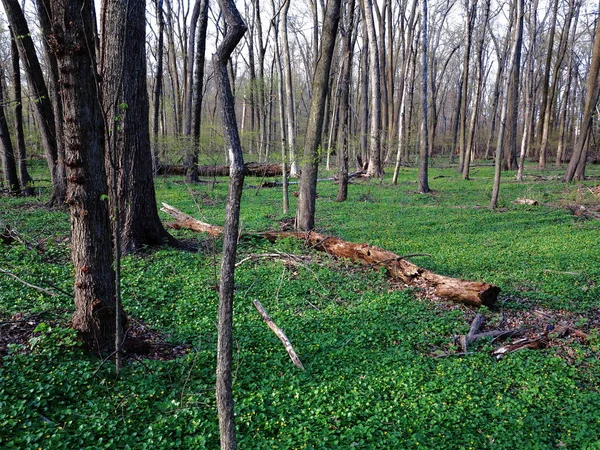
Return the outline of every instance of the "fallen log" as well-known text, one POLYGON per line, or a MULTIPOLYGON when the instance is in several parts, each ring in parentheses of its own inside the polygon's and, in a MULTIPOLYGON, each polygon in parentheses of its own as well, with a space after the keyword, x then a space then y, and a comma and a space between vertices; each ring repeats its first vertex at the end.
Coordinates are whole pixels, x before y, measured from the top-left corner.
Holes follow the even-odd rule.
POLYGON ((269 315, 266 310, 258 300, 254 300, 253 303, 260 315, 267 325, 275 334, 283 344, 294 365, 303 370, 305 369, 301 361, 295 351, 291 343, 283 331, 277 326, 269 315))
MULTIPOLYGON (((266 177, 271 177, 282 176, 282 168, 281 164, 272 164, 251 162, 245 164, 245 176, 266 177)), ((199 176, 208 177, 225 176, 229 176, 229 165, 206 165, 206 166, 197 166, 199 176)), ((157 171, 159 175, 184 175, 186 168, 182 165, 161 165, 157 171)))
POLYGON ((207 233, 215 237, 220 236, 223 232, 223 227, 203 223, 189 215, 184 213, 163 202, 161 210, 175 218, 177 222, 169 225, 170 228, 177 229, 189 229, 193 231, 207 233))
POLYGON ((514 204, 519 204, 533 206, 537 206, 538 204, 537 200, 525 198, 518 198, 513 201, 514 204))
MULTIPOLYGON (((395 253, 367 244, 358 244, 345 241, 336 237, 325 235, 312 231, 307 233, 293 232, 265 232, 255 234, 272 242, 284 238, 294 238, 304 240, 307 245, 317 250, 325 252, 337 258, 347 258, 366 266, 377 267, 385 267, 389 275, 393 278, 411 286, 432 288, 434 294, 442 298, 476 307, 483 305, 488 306, 494 305, 500 291, 499 287, 483 282, 468 281, 436 274, 426 269, 419 267, 395 253)), ((207 232, 213 235, 220 228, 194 219, 170 206, 163 203, 163 211, 175 217, 178 222, 169 227, 186 228, 201 232, 207 232), (180 221, 173 211, 177 211, 185 217, 185 221, 180 221)))

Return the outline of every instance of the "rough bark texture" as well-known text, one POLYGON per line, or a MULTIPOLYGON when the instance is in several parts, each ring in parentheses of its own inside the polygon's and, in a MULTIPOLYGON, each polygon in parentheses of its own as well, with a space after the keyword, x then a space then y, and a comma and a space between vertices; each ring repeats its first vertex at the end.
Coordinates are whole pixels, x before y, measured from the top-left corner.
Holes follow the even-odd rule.
POLYGON ((321 142, 325 106, 329 85, 330 71, 340 14, 341 0, 328 0, 323 25, 322 43, 320 47, 321 53, 316 65, 313 81, 312 93, 313 93, 307 126, 304 151, 304 162, 302 170, 296 216, 298 228, 302 230, 310 230, 314 228, 315 218, 316 187, 318 168, 318 148, 321 142))
POLYGON ((2 159, 4 182, 9 194, 14 195, 20 194, 20 185, 17 173, 17 168, 16 161, 5 112, 5 101, 3 93, 4 75, 2 70, 0 67, 0 151, 2 159))
POLYGON ((227 145, 229 145, 230 177, 223 242, 223 256, 220 274, 218 318, 217 364, 216 375, 216 392, 221 448, 223 450, 236 450, 236 442, 233 391, 232 386, 233 309, 234 293, 234 277, 239 227, 239 218, 244 179, 244 165, 242 149, 236 120, 235 103, 228 74, 228 64, 231 55, 247 30, 246 26, 237 9, 233 0, 219 0, 219 5, 227 26, 227 31, 213 57, 213 62, 218 96, 221 104, 223 126, 227 145))
POLYGON ((422 109, 421 136, 419 162, 418 192, 423 193, 431 192, 428 183, 428 161, 429 157, 428 152, 428 98, 427 87, 428 83, 427 72, 427 22, 428 18, 427 11, 427 0, 422 0, 422 89, 422 109))
MULTIPOLYGON (((386 268, 390 276, 412 286, 433 288, 433 292, 440 297, 453 301, 477 307, 483 305, 492 306, 496 301, 501 288, 484 282, 467 281, 436 274, 428 270, 419 267, 395 253, 365 243, 359 244, 346 241, 336 237, 325 235, 312 231, 307 233, 295 232, 265 232, 256 234, 272 242, 284 238, 294 238, 302 240, 311 248, 325 252, 337 258, 347 258, 367 266, 386 268)), ((220 231, 218 227, 199 221, 166 204, 163 210, 177 219, 176 227, 190 229, 200 232, 207 232, 216 237, 220 231)))
MULTIPOLYGON (((149 131, 149 116, 148 93, 146 85, 145 14, 145 0, 130 0, 125 4, 118 0, 105 0, 102 7, 102 25, 103 33, 101 71, 103 81, 102 100, 108 126, 113 128, 110 133, 111 142, 107 146, 107 159, 106 163, 108 179, 112 180, 114 169, 117 179, 117 197, 121 220, 121 248, 124 253, 136 251, 146 245, 159 245, 173 240, 165 230, 158 216, 154 186, 149 131)), ((115 206, 111 197, 111 207, 115 206)))
POLYGON ((14 96, 14 104, 15 132, 17 144, 16 157, 19 177, 23 194, 27 196, 34 194, 33 185, 33 180, 27 169, 25 138, 23 127, 22 98, 20 64, 20 60, 17 46, 15 36, 11 28, 11 48, 12 70, 12 76, 14 96))
POLYGON ((54 114, 48 91, 27 23, 22 10, 17 0, 2 0, 3 5, 10 25, 17 37, 17 45, 23 66, 28 79, 30 92, 34 100, 33 105, 34 113, 41 137, 50 171, 53 193, 49 204, 64 204, 66 186, 64 161, 60 161, 57 149, 55 123, 54 114))
POLYGON ((157 62, 154 91, 153 94, 154 101, 153 118, 153 126, 152 159, 153 169, 156 173, 160 165, 159 154, 159 125, 160 107, 163 82, 163 65, 164 29, 164 20, 162 8, 162 0, 155 0, 156 12, 156 20, 158 25, 157 54, 156 56, 157 62))
MULTIPOLYGON (((505 95, 503 99, 500 121, 500 127, 496 151, 495 170, 493 189, 490 204, 491 209, 497 208, 500 186, 503 149, 507 122, 507 117, 509 96, 505 95)), ((517 57, 518 49, 522 41, 518 37, 522 35, 523 19, 523 0, 516 0, 516 23, 514 29, 514 33, 510 59, 505 73, 504 86, 504 92, 508 92, 510 81, 517 57)))
POLYGON ((208 0, 201 0, 200 7, 200 11, 196 41, 195 66, 192 90, 191 123, 192 147, 186 155, 185 168, 186 182, 197 182, 200 175, 197 168, 200 146, 201 124, 201 116, 203 100, 206 42, 208 20, 208 0))
POLYGON ((587 90, 580 133, 577 139, 565 176, 565 181, 570 182, 574 180, 582 180, 587 157, 586 144, 591 131, 593 115, 597 104, 600 92, 600 22, 596 26, 592 58, 587 83, 587 90))
POLYGON ((104 129, 96 82, 95 48, 86 45, 94 40, 93 27, 92 4, 83 0, 74 0, 67 3, 54 0, 50 3, 52 14, 52 48, 57 58, 61 79, 61 94, 64 110, 66 163, 68 184, 67 197, 71 215, 71 243, 75 282, 74 294, 76 310, 73 317, 73 327, 78 330, 86 346, 98 350, 104 350, 113 346, 115 331, 115 274, 112 267, 110 223, 106 198, 107 188, 104 164, 104 129))
POLYGON ((363 14, 364 14, 366 31, 368 37, 369 53, 370 98, 371 106, 369 124, 369 162, 367 170, 367 176, 372 176, 383 177, 383 172, 381 158, 382 108, 381 103, 381 84, 379 60, 379 51, 373 14, 373 4, 372 0, 362 0, 363 14))

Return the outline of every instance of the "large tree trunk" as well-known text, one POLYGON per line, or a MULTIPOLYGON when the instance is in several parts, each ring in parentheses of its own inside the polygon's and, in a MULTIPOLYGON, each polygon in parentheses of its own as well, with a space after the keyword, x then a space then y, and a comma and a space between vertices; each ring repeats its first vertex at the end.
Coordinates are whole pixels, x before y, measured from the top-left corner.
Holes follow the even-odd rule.
POLYGON ((427 72, 427 0, 422 0, 422 9, 421 13, 422 23, 422 109, 421 140, 420 146, 419 167, 418 190, 421 193, 427 193, 431 191, 428 184, 428 161, 429 157, 428 152, 428 112, 427 83, 428 83, 427 72))
POLYGON ((75 279, 75 302, 76 310, 73 317, 73 327, 78 330, 86 346, 99 351, 109 349, 114 341, 116 327, 115 292, 115 273, 112 266, 110 225, 108 203, 105 199, 107 187, 104 163, 104 125, 98 96, 95 54, 95 48, 86 44, 94 41, 92 3, 81 0, 66 2, 52 0, 50 4, 53 21, 53 50, 57 57, 62 83, 61 95, 63 106, 67 176, 68 181, 67 198, 71 214, 71 245, 75 279))
POLYGON ((339 21, 341 0, 328 0, 323 24, 322 43, 320 47, 321 53, 316 66, 313 80, 312 97, 304 148, 304 163, 301 176, 296 218, 297 222, 297 228, 308 231, 314 229, 315 219, 316 187, 318 168, 318 149, 321 142, 324 113, 327 94, 329 87, 330 71, 339 21))
POLYGON ((187 153, 185 165, 186 169, 186 181, 193 183, 199 181, 199 174, 197 169, 200 147, 201 123, 201 118, 204 92, 204 81, 206 42, 208 19, 208 12, 209 0, 201 0, 199 21, 196 39, 195 67, 192 91, 191 121, 192 147, 187 153))
POLYGON ((367 36, 368 36, 369 52, 370 100, 371 107, 369 125, 369 161, 367 171, 367 176, 376 176, 381 178, 383 175, 383 170, 381 160, 381 137, 382 129, 381 82, 379 60, 379 52, 373 14, 373 5, 372 0, 362 0, 363 11, 367 36))
POLYGON ((26 151, 25 138, 23 126, 22 99, 20 64, 20 60, 16 41, 16 37, 11 28, 11 46, 12 74, 14 97, 15 132, 17 143, 17 148, 16 155, 19 177, 23 195, 29 196, 34 194, 33 185, 33 180, 27 169, 26 151))
POLYGON ((157 174, 160 164, 159 139, 159 123, 161 99, 163 84, 163 80, 164 32, 164 19, 162 7, 162 0, 154 0, 156 11, 156 20, 158 24, 158 34, 156 54, 157 65, 156 68, 155 83, 153 95, 154 99, 153 116, 153 131, 152 154, 152 159, 153 171, 157 174))
POLYGON ((53 191, 50 203, 60 205, 64 203, 66 191, 66 185, 64 161, 59 158, 57 147, 55 121, 52 106, 42 70, 35 49, 29 28, 22 10, 17 0, 2 0, 9 23, 18 39, 17 44, 19 52, 29 83, 29 87, 33 100, 34 113, 45 151, 50 173, 53 191))
POLYGON ((4 175, 4 182, 9 194, 14 195, 20 194, 20 186, 17 171, 16 161, 11 138, 9 132, 8 124, 5 113, 5 100, 3 91, 4 77, 4 73, 0 67, 0 150, 4 175))
POLYGON ((467 142, 467 121, 468 103, 469 75, 470 71, 469 68, 470 54, 472 39, 472 31, 476 13, 476 0, 471 4, 471 0, 465 0, 465 39, 464 37, 465 46, 463 58, 462 83, 462 102, 460 108, 459 137, 459 158, 458 173, 463 172, 467 142))
POLYGON ((516 22, 514 28, 513 42, 512 46, 510 59, 505 73, 504 86, 504 90, 505 94, 503 99, 500 120, 500 127, 496 151, 495 172, 492 195, 489 208, 496 209, 499 195, 502 163, 502 157, 507 120, 509 97, 508 92, 512 75, 515 65, 517 59, 517 55, 520 50, 519 47, 523 41, 518 36, 522 36, 523 18, 523 4, 524 0, 516 0, 516 9, 514 19, 516 22))
MULTIPOLYGON (((508 112, 508 122, 506 132, 508 133, 506 141, 504 168, 507 170, 517 168, 517 132, 518 128, 520 76, 521 70, 513 70, 510 81, 509 90, 506 95, 509 97, 508 112)), ((523 35, 523 13, 521 10, 521 17, 516 19, 521 22, 521 27, 518 27, 519 33, 514 36, 517 41, 514 67, 521 68, 521 59, 523 35)))
MULTIPOLYGON (((333 236, 328 236, 312 231, 308 233, 298 232, 263 232, 256 235, 273 242, 279 239, 294 238, 305 241, 307 246, 326 253, 337 258, 347 258, 369 267, 379 268, 384 267, 390 276, 408 285, 432 289, 434 294, 445 299, 477 307, 483 305, 492 306, 496 301, 501 288, 484 282, 467 281, 436 274, 426 269, 420 268, 403 257, 389 251, 367 244, 358 244, 346 241, 333 236)), ((171 215, 178 221, 174 224, 178 228, 185 228, 200 232, 205 232, 217 237, 223 232, 223 228, 202 222, 164 203, 163 211, 171 215)))
POLYGON ((473 95, 473 105, 469 125, 469 132, 464 155, 462 178, 466 180, 469 179, 470 166, 471 162, 471 158, 474 151, 474 141, 476 124, 480 105, 482 84, 483 84, 483 53, 490 6, 490 0, 486 0, 485 5, 484 15, 481 26, 476 52, 477 58, 476 62, 475 91, 473 95))
POLYGON ((352 32, 354 25, 354 20, 355 0, 350 0, 345 6, 345 24, 343 38, 342 57, 343 59, 339 86, 340 124, 338 138, 338 149, 337 153, 338 163, 338 191, 336 199, 337 202, 342 202, 347 199, 348 191, 348 168, 349 162, 348 139, 350 127, 350 92, 353 45, 352 32))
POLYGON ((287 129, 287 146, 290 165, 290 177, 298 177, 299 173, 299 167, 296 155, 296 127, 295 108, 293 88, 290 51, 288 37, 288 13, 291 0, 285 0, 281 12, 281 29, 283 66, 283 79, 285 86, 285 117, 287 129))
POLYGON ((597 105, 600 92, 600 23, 597 22, 591 63, 587 83, 587 90, 580 133, 577 139, 565 176, 565 181, 570 182, 574 180, 580 180, 583 178, 587 156, 586 145, 591 132, 593 115, 597 105))
POLYGON ((217 89, 222 109, 222 117, 226 140, 228 145, 231 170, 223 244, 223 254, 219 292, 216 391, 221 446, 221 450, 236 450, 236 443, 233 394, 232 388, 233 309, 234 291, 234 276, 239 226, 239 217, 244 178, 244 164, 240 139, 237 126, 234 100, 227 71, 227 67, 231 54, 242 38, 247 29, 237 9, 233 0, 218 0, 227 26, 227 31, 213 58, 217 89))
POLYGON ((109 134, 111 142, 107 142, 106 166, 109 181, 116 177, 118 199, 110 198, 111 206, 119 208, 121 228, 120 232, 121 248, 124 253, 136 251, 146 245, 156 245, 174 241, 163 227, 158 216, 154 187, 149 132, 149 108, 146 81, 145 18, 145 0, 130 0, 126 5, 118 0, 105 0, 102 6, 102 51, 100 67, 103 80, 102 100, 108 126, 112 128, 109 134))

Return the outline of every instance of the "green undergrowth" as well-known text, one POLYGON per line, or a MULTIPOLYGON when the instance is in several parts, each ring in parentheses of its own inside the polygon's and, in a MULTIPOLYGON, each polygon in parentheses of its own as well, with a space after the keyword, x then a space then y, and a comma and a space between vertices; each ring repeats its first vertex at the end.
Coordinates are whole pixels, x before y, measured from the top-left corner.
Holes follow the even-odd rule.
MULTIPOLYGON (((573 343, 569 360, 557 349, 518 351, 498 361, 490 356, 490 340, 476 344, 468 355, 439 358, 438 350, 451 348, 453 335, 466 333, 470 327, 463 311, 416 298, 414 291, 392 289, 383 272, 332 259, 288 239, 272 245, 257 238, 241 238, 239 261, 253 254, 236 271, 234 381, 239 448, 259 449, 499 449, 600 448, 600 383, 598 379, 600 342, 595 337, 586 345, 573 343), (261 320, 251 303, 257 298, 291 340, 307 370, 301 371, 292 365, 280 342, 261 320)), ((165 334, 167 341, 190 345, 187 355, 171 361, 127 359, 121 378, 115 379, 113 365, 83 352, 68 325, 72 310, 67 211, 45 208, 42 197, 34 199, 1 199, 0 223, 18 231, 21 242, 0 246, 0 266, 20 279, 0 273, 0 323, 17 313, 44 315, 27 347, 12 345, 0 363, 0 448, 30 449, 117 448, 144 449, 213 449, 219 447, 214 382, 220 241, 179 230, 177 236, 198 243, 198 251, 186 252, 170 249, 149 249, 123 258, 123 302, 129 317, 165 334), (25 285, 23 281, 59 294, 54 297, 25 285)), ((397 187, 385 182, 357 180, 350 185, 349 202, 335 203, 336 186, 329 182, 318 183, 317 224, 320 231, 354 242, 367 242, 401 254, 425 253, 411 260, 440 274, 495 283, 502 288, 500 309, 568 310, 582 314, 582 323, 599 310, 600 279, 599 222, 575 218, 565 207, 571 203, 591 205, 599 200, 588 190, 554 180, 515 182, 505 174, 499 211, 488 210, 492 168, 475 167, 471 181, 462 181, 453 169, 431 169, 432 195, 416 194, 416 171, 404 168, 397 187), (518 196, 536 199, 539 207, 512 204, 518 196)), ((172 177, 157 180, 157 198, 210 223, 223 225, 227 181, 189 186, 172 177)), ((280 189, 254 188, 260 181, 248 177, 242 205, 242 228, 246 231, 277 229, 282 218, 280 189)), ((600 183, 592 178, 583 184, 590 187, 600 183)), ((597 175, 597 166, 590 167, 589 175, 597 175)), ((296 198, 291 197, 292 216, 296 198)))

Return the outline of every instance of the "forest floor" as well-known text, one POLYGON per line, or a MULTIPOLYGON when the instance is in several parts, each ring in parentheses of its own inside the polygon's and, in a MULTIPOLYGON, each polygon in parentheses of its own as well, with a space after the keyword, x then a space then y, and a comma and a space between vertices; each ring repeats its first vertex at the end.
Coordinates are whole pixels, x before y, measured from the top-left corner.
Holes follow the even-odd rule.
MULTIPOLYGON (((565 184, 558 179, 564 170, 528 168, 525 182, 514 182, 514 172, 504 173, 498 210, 488 210, 494 168, 484 165, 473 168, 471 180, 463 181, 454 169, 434 162, 430 175, 431 195, 416 194, 416 169, 403 168, 397 187, 388 180, 353 179, 347 203, 335 203, 337 185, 329 181, 318 183, 317 230, 353 242, 366 242, 403 255, 420 253, 410 260, 441 275, 495 284, 502 289, 496 306, 477 310, 437 298, 426 289, 408 287, 388 279, 384 271, 329 257, 290 238, 272 244, 255 237, 241 238, 236 275, 234 390, 239 447, 257 449, 316 449, 371 448, 491 449, 600 448, 600 249, 600 165, 591 165, 584 183, 565 184), (276 336, 264 324, 251 303, 257 298, 292 342, 306 370, 295 368, 276 336), (478 313, 485 317, 480 333, 518 329, 512 337, 483 336, 465 348, 461 342, 478 313), (520 197, 537 201, 537 205, 516 204, 520 197)), ((214 395, 217 291, 221 240, 179 229, 172 233, 196 245, 197 251, 182 251, 169 248, 147 249, 123 259, 123 303, 130 320, 130 346, 120 378, 116 379, 112 362, 84 353, 68 324, 73 311, 68 212, 62 208, 47 209, 48 175, 36 164, 37 198, 0 198, 0 247, 0 448, 38 449, 107 448, 155 449, 172 448, 218 448, 218 428, 214 395)), ((174 176, 157 178, 157 198, 208 223, 223 225, 227 178, 190 187, 174 176)), ((277 230, 289 223, 297 200, 292 196, 289 216, 281 213, 281 188, 257 188, 263 180, 248 178, 242 204, 242 231, 277 230)))

